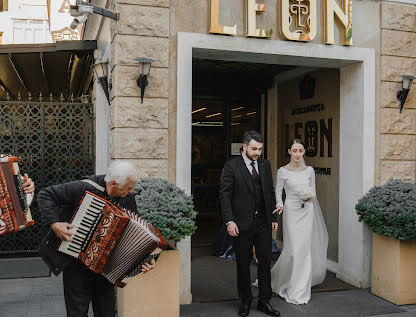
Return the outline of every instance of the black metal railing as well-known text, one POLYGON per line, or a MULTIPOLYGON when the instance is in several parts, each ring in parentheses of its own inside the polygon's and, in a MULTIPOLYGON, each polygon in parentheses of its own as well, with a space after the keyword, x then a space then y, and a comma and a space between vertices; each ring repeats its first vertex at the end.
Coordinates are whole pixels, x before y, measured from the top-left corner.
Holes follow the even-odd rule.
MULTIPOLYGON (((28 173, 36 185, 36 195, 40 189, 47 186, 78 179, 84 175, 93 174, 94 167, 93 105, 89 103, 76 103, 73 97, 66 103, 61 96, 60 101, 41 101, 34 102, 29 96, 28 101, 22 101, 20 97, 17 101, 0 101, 0 154, 13 155, 19 158, 20 169, 22 173, 28 173)), ((42 223, 39 212, 36 197, 30 208, 35 222, 35 226, 14 234, 5 235, 0 237, 0 256, 26 255, 35 254, 41 240, 46 233, 47 229, 42 223)))

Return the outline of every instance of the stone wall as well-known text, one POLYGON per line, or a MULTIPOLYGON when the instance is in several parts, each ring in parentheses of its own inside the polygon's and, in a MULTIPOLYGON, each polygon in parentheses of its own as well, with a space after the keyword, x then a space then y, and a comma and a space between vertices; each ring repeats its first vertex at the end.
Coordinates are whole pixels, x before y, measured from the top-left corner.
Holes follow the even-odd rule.
MULTIPOLYGON (((170 6, 170 0, 115 0, 117 11, 120 15, 120 20, 113 24, 110 60, 112 84, 110 118, 110 158, 115 159, 127 159, 137 166, 139 177, 160 177, 175 182, 174 165, 176 161, 176 144, 175 140, 176 132, 176 125, 171 124, 176 121, 175 100, 171 91, 176 91, 176 83, 174 79, 176 75, 176 48, 172 49, 170 42, 170 6), (139 63, 133 60, 138 57, 145 57, 157 60, 152 65, 149 77, 149 84, 146 89, 143 103, 140 102, 140 89, 136 84, 136 80, 139 75, 139 63), (173 69, 168 68, 173 64, 173 69)), ((191 239, 187 237, 176 244, 181 256, 180 280, 180 304, 189 304, 191 300, 191 239)), ((177 39, 175 34, 172 39, 177 39)))
POLYGON ((140 178, 145 176, 168 178, 168 120, 169 70, 169 0, 115 0, 117 11, 120 15, 120 20, 113 24, 110 60, 111 78, 113 85, 111 92, 110 125, 110 159, 127 159, 136 165, 140 178), (138 57, 146 57, 157 61, 152 64, 149 77, 149 84, 146 90, 143 104, 140 100, 140 89, 136 84, 136 80, 139 75, 139 63, 133 60, 138 57))
POLYGON ((397 178, 414 182, 416 175, 416 90, 415 85, 411 88, 402 113, 399 113, 399 102, 396 97, 396 93, 401 87, 402 75, 407 74, 416 76, 416 5, 388 2, 383 2, 381 9, 381 64, 380 68, 381 78, 381 115, 379 127, 380 145, 380 154, 378 182, 382 184, 389 180, 397 178))

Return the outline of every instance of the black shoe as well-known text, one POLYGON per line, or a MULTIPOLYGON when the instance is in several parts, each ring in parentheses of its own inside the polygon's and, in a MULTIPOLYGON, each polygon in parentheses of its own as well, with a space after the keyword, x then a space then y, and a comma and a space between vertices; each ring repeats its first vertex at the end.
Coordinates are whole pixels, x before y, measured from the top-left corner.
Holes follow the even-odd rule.
POLYGON ((251 303, 251 301, 249 300, 242 300, 240 304, 239 310, 238 313, 239 316, 248 316, 249 314, 251 303))
POLYGON ((257 310, 261 311, 270 316, 280 316, 280 312, 276 310, 275 311, 269 302, 264 303, 259 301, 257 305, 257 310))

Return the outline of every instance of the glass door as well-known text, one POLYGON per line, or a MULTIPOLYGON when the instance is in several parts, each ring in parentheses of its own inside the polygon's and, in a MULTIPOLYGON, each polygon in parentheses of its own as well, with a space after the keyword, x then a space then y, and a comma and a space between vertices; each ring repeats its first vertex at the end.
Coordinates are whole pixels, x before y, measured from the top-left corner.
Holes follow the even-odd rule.
POLYGON ((261 100, 259 95, 255 97, 248 98, 232 101, 227 101, 226 112, 226 119, 225 123, 226 127, 227 153, 227 159, 230 159, 240 154, 240 149, 243 145, 242 140, 245 131, 254 130, 261 132, 260 126, 261 110, 261 100))

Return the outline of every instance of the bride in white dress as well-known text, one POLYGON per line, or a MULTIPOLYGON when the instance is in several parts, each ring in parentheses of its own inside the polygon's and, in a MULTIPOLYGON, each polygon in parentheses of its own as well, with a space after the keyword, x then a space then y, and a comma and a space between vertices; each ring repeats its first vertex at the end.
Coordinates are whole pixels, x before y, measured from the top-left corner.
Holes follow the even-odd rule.
POLYGON ((304 146, 300 140, 296 139, 291 142, 288 152, 291 156, 291 162, 277 171, 276 197, 277 207, 279 214, 283 211, 283 250, 278 260, 271 270, 271 277, 272 289, 288 302, 302 305, 309 302, 311 295, 311 287, 324 281, 326 273, 326 261, 328 242, 328 235, 319 205, 316 198, 315 177, 314 169, 310 166, 306 166, 303 158, 305 151, 304 146), (305 191, 305 186, 311 189, 311 199, 300 198, 301 190, 305 191), (282 192, 284 188, 286 196, 284 205, 282 199, 282 192))

